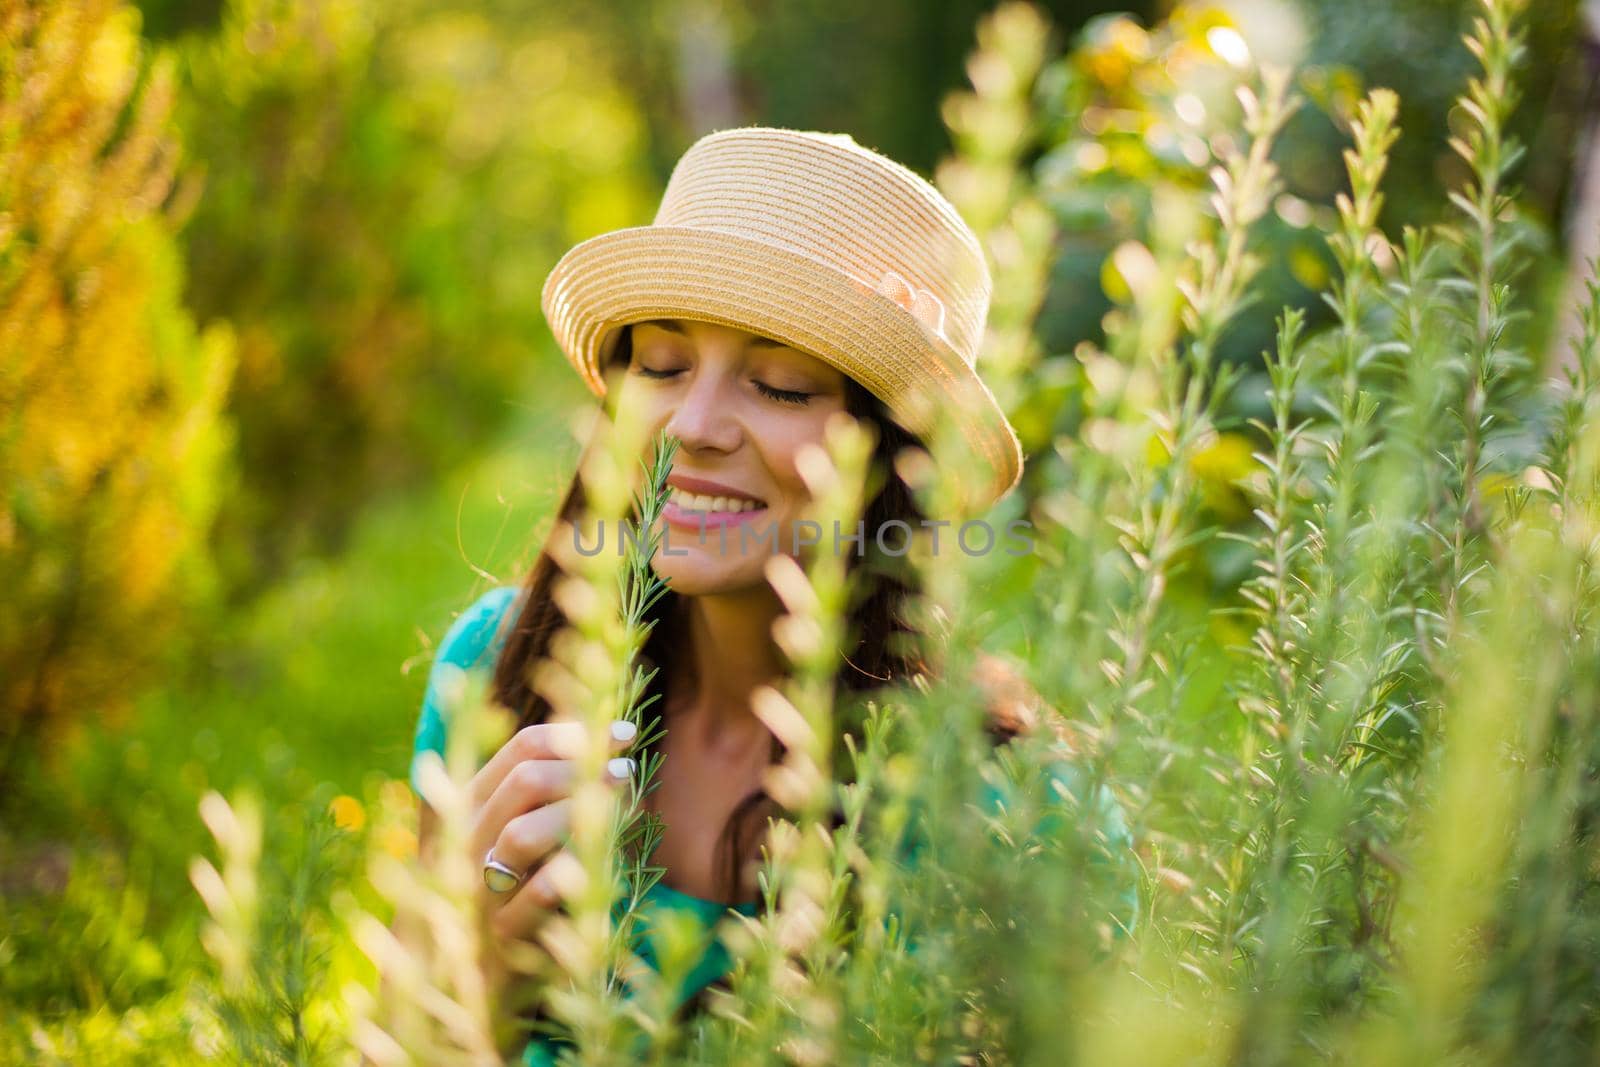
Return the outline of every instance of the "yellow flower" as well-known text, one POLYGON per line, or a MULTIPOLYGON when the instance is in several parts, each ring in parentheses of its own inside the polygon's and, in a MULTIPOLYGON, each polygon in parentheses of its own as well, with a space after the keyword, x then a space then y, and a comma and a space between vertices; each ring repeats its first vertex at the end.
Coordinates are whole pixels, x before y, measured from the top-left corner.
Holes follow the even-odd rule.
POLYGON ((336 825, 343 829, 358 832, 364 827, 366 818, 364 809, 360 801, 350 795, 339 795, 330 802, 330 811, 336 825))

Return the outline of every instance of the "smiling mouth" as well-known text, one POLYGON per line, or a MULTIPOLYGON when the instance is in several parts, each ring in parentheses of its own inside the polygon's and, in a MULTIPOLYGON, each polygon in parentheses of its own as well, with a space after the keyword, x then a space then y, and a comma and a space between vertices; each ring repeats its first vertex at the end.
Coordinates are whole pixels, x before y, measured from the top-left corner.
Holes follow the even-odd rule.
POLYGON ((685 511, 710 514, 721 513, 745 513, 766 510, 766 504, 750 498, 718 496, 690 493, 672 486, 666 500, 685 511))

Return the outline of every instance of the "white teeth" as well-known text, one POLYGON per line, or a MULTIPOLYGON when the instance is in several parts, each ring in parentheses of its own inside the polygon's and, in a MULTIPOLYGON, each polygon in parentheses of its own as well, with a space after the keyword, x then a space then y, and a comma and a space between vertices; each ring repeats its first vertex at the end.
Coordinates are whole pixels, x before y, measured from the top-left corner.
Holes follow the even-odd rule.
POLYGON ((711 512, 736 512, 756 510, 765 506, 758 502, 742 498, 734 498, 722 496, 710 496, 690 493, 677 488, 671 488, 670 499, 684 510, 711 512))

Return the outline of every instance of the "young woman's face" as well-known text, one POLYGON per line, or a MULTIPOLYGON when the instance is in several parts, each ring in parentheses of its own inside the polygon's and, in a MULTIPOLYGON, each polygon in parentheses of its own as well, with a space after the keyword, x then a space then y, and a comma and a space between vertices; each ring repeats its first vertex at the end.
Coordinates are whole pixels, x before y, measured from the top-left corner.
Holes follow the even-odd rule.
POLYGON ((663 547, 654 557, 654 568, 679 594, 694 595, 742 590, 762 585, 765 560, 776 551, 797 557, 795 525, 811 498, 796 468, 796 454, 807 443, 822 443, 825 419, 846 407, 846 376, 822 360, 778 341, 733 327, 688 320, 654 320, 632 325, 632 350, 617 407, 645 421, 651 440, 663 429, 680 439, 669 480, 663 547))

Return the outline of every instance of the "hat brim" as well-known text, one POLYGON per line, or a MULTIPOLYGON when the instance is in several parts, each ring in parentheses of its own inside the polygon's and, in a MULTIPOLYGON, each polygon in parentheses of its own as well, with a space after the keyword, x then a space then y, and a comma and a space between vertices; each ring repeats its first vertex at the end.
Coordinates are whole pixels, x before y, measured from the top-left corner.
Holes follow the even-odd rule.
POLYGON ((988 387, 953 347, 909 310, 829 266, 795 252, 740 235, 695 228, 651 225, 615 230, 577 244, 562 257, 545 282, 540 303, 559 346, 597 397, 605 397, 604 365, 626 324, 661 317, 682 318, 738 327, 785 342, 838 368, 883 401, 894 418, 925 442, 941 411, 947 412, 987 482, 967 485, 967 511, 983 511, 1018 483, 1023 459, 1019 440, 988 387))

